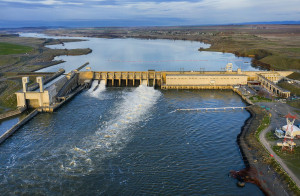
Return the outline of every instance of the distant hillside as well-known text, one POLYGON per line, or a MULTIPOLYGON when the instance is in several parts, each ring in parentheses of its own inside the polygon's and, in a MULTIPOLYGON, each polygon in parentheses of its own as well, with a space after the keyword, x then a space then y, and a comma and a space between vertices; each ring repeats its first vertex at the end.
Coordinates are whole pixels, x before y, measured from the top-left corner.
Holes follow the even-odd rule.
POLYGON ((188 22, 181 19, 173 18, 161 18, 163 19, 141 20, 81 20, 59 21, 0 21, 0 29, 15 28, 33 27, 60 28, 64 28, 97 27, 135 27, 156 26, 206 26, 229 25, 238 25, 261 24, 300 24, 300 21, 281 21, 259 22, 253 22, 225 24, 192 24, 188 22))
POLYGON ((285 24, 290 25, 288 24, 293 25, 300 24, 300 21, 274 21, 270 22, 253 22, 241 23, 237 23, 240 25, 259 24, 285 24))

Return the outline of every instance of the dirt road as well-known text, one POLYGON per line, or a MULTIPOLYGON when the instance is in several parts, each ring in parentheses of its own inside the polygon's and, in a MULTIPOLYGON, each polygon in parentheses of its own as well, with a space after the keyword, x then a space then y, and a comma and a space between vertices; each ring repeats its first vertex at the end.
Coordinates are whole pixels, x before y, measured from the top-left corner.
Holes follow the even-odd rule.
MULTIPOLYGON (((286 124, 286 122, 284 116, 289 113, 294 114, 296 114, 294 110, 296 110, 295 109, 287 105, 288 104, 269 102, 271 103, 259 103, 258 105, 262 106, 263 105, 269 108, 270 108, 270 113, 272 114, 270 126, 265 129, 260 133, 259 138, 261 142, 269 152, 269 153, 273 155, 275 160, 278 162, 285 171, 293 180, 297 185, 300 189, 300 179, 291 171, 280 157, 273 151, 271 146, 265 137, 267 132, 272 130, 276 128, 280 128, 282 126, 286 124)), ((295 124, 298 124, 300 120, 296 120, 295 124)))

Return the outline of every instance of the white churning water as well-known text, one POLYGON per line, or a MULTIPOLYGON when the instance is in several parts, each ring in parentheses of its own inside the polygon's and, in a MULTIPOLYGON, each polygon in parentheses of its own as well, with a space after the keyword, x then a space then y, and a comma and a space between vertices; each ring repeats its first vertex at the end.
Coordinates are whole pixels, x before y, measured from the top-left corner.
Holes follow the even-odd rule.
MULTIPOLYGON (((99 125, 99 127, 93 135, 82 139, 82 141, 71 149, 68 151, 70 159, 60 166, 63 171, 75 173, 84 173, 86 174, 94 170, 93 161, 99 161, 108 156, 115 154, 121 150, 131 138, 131 131, 137 122, 146 120, 150 114, 149 110, 154 106, 161 94, 160 92, 151 87, 142 85, 130 92, 123 93, 123 101, 117 104, 113 107, 111 113, 113 117, 102 125, 99 125)), ((98 97, 99 93, 104 91, 105 85, 103 89, 101 83, 96 91, 88 91, 89 95, 98 97)), ((94 81, 91 89, 96 85, 94 81)))
POLYGON ((103 94, 102 94, 105 90, 106 89, 105 86, 105 81, 103 80, 100 81, 100 84, 98 80, 94 80, 91 87, 88 91, 88 95, 95 98, 102 99, 103 99, 103 94))

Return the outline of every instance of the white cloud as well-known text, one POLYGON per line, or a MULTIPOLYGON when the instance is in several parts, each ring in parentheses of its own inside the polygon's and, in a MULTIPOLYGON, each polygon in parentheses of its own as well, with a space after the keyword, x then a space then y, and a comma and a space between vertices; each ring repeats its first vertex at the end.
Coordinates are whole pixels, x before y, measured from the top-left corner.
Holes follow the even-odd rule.
POLYGON ((49 5, 81 5, 84 3, 72 2, 66 2, 54 0, 43 0, 39 1, 23 0, 2 0, 2 2, 18 3, 31 4, 49 5))
POLYGON ((3 8, 0 13, 0 18, 4 19, 7 18, 32 19, 48 20, 93 19, 127 19, 131 20, 147 18, 177 18, 183 21, 189 21, 189 24, 214 24, 231 23, 269 21, 299 20, 300 16, 299 8, 300 4, 300 0, 287 0, 283 1, 279 0, 218 0, 186 1, 188 0, 165 2, 167 1, 157 2, 153 1, 117 0, 110 2, 106 0, 88 0, 80 2, 77 0, 64 1, 60 0, 2 0, 2 2, 15 2, 29 4, 23 7, 13 7, 13 4, 8 7, 3 8), (35 4, 46 5, 41 9, 30 9, 30 4, 35 4), (76 5, 76 11, 74 7, 76 5), (52 7, 58 5, 54 8, 52 7))

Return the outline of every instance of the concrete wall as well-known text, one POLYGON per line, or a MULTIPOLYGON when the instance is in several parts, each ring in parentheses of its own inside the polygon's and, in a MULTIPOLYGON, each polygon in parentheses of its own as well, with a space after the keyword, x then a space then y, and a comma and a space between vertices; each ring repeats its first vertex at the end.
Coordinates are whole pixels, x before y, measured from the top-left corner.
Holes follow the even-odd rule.
POLYGON ((79 74, 75 73, 73 73, 66 77, 68 78, 68 79, 63 86, 58 92, 56 96, 60 97, 65 96, 71 92, 76 88, 78 87, 78 84, 79 74))
MULTIPOLYGON (((58 69, 60 70, 56 72, 51 76, 47 78, 45 78, 44 83, 45 84, 46 84, 51 81, 63 74, 65 71, 64 69, 58 69)), ((31 85, 33 86, 28 87, 28 91, 33 91, 39 88, 39 84, 35 83, 37 84, 31 85)))
MULTIPOLYGON (((288 71, 242 71, 239 69, 236 71, 215 71, 205 72, 183 71, 168 71, 156 72, 153 70, 138 72, 130 71, 128 72, 124 71, 120 72, 110 71, 109 72, 105 71, 85 71, 81 72, 73 71, 69 73, 46 89, 42 92, 32 92, 34 91, 20 92, 16 93, 18 103, 18 107, 23 107, 27 105, 27 103, 32 107, 48 107, 56 102, 57 98, 62 100, 73 91, 86 81, 90 81, 94 79, 99 80, 104 80, 107 86, 136 86, 140 84, 151 86, 159 86, 163 89, 185 88, 192 89, 223 89, 235 85, 246 85, 248 81, 259 80, 258 75, 260 74, 271 81, 276 81, 293 73, 294 72, 288 71)), ((62 71, 57 74, 61 74, 62 71)))
POLYGON ((19 107, 18 109, 4 113, 5 114, 0 114, 0 120, 2 120, 16 115, 20 114, 27 109, 25 108, 27 107, 19 107))
POLYGON ((276 81, 271 78, 274 77, 279 77, 277 76, 285 77, 293 73, 292 71, 243 71, 242 74, 244 74, 248 76, 248 80, 250 81, 254 80, 258 80, 258 78, 257 74, 267 75, 266 76, 266 78, 270 79, 272 81, 276 81))
POLYGON ((18 92, 16 93, 17 99, 17 106, 19 107, 23 107, 29 104, 29 107, 35 108, 43 106, 44 107, 46 107, 55 102, 55 97, 57 94, 66 83, 68 80, 66 76, 65 76, 44 90, 44 92, 32 91, 27 91, 26 93, 22 92, 18 92))
POLYGON ((242 85, 246 85, 247 83, 247 76, 245 75, 229 75, 225 74, 219 75, 208 75, 204 74, 206 75, 166 75, 166 85, 172 85, 170 86, 179 85, 190 85, 194 86, 199 85, 237 85, 241 84, 242 85))
POLYGON ((39 111, 35 110, 32 112, 23 119, 17 123, 17 124, 7 131, 2 135, 0 137, 0 145, 3 142, 9 137, 22 126, 30 120, 39 113, 37 112, 39 111))
POLYGON ((94 72, 92 71, 83 71, 79 72, 79 80, 85 81, 83 80, 88 80, 97 79, 95 78, 94 77, 94 72))
POLYGON ((48 105, 51 103, 49 99, 49 93, 46 89, 44 92, 40 92, 30 91, 23 93, 25 92, 18 92, 16 93, 17 99, 17 106, 19 107, 23 107, 27 106, 31 108, 35 108, 48 105))
MULTIPOLYGON (((167 81, 167 76, 174 75, 188 75, 189 78, 192 75, 207 75, 208 77, 206 78, 208 82, 204 83, 204 81, 201 82, 197 81, 192 82, 192 81, 187 82, 181 81, 181 85, 204 85, 211 85, 209 75, 222 75, 220 76, 228 75, 228 77, 222 81, 220 78, 215 79, 215 84, 226 85, 245 84, 244 80, 245 80, 244 76, 246 75, 248 81, 258 80, 258 74, 264 74, 266 78, 270 80, 275 82, 284 77, 293 73, 294 72, 288 71, 242 71, 240 68, 236 71, 210 71, 206 72, 194 71, 158 71, 160 72, 153 71, 135 72, 131 71, 129 72, 124 71, 122 72, 118 72, 110 71, 112 72, 102 71, 98 71, 94 72, 92 71, 88 71, 80 72, 79 79, 83 81, 88 79, 89 80, 94 79, 101 80, 105 80, 108 86, 124 86, 123 83, 131 84, 128 86, 132 86, 132 83, 136 81, 136 80, 140 80, 140 83, 145 83, 146 79, 148 85, 154 81, 156 86, 162 86, 166 85, 167 81), (241 76, 238 80, 234 79, 231 81, 229 81, 230 75, 241 76), (121 80, 126 80, 125 82, 121 80), (144 82, 141 81, 144 80, 144 82)), ((171 81, 169 76, 168 84, 173 85, 179 85, 175 81, 171 81)))

